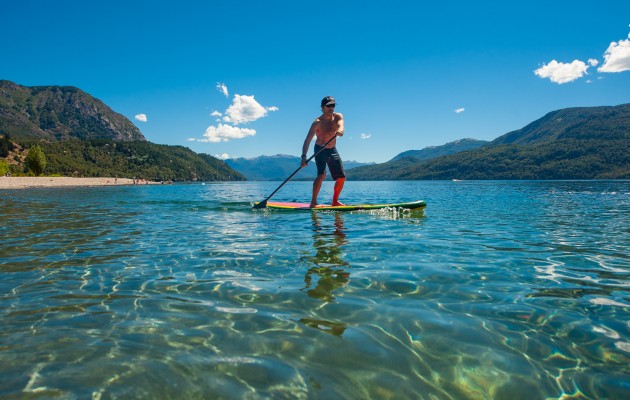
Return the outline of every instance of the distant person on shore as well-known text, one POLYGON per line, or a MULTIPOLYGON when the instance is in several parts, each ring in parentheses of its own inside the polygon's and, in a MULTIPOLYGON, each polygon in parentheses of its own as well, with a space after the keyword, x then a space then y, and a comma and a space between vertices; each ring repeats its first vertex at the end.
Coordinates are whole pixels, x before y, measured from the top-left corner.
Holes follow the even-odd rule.
POLYGON ((309 146, 314 136, 316 136, 316 141, 314 147, 314 152, 316 153, 326 146, 315 158, 317 169, 317 176, 313 183, 312 199, 310 205, 311 208, 316 207, 317 203, 317 198, 323 182, 326 176, 326 168, 327 164, 332 177, 335 182, 332 204, 334 206, 345 205, 338 200, 346 179, 343 163, 339 154, 336 148, 336 136, 343 136, 344 132, 344 122, 342 114, 334 112, 336 104, 335 98, 329 96, 322 98, 321 105, 322 113, 312 124, 305 139, 302 150, 301 165, 304 168, 307 164, 307 155, 309 146), (331 143, 326 143, 332 139, 331 143))

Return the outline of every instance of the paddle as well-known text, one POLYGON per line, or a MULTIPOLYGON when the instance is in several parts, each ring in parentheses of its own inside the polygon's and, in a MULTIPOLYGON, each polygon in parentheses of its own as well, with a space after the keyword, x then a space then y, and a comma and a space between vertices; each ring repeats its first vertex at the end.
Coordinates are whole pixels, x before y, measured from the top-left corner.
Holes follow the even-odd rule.
MULTIPOLYGON (((299 172, 302 167, 301 165, 275 190, 264 200, 254 205, 253 208, 257 209, 259 208, 263 208, 267 207, 267 203, 269 199, 287 183, 293 176, 299 172)), ((326 148, 326 146, 330 143, 335 139, 337 135, 334 135, 329 141, 325 143, 321 149, 306 160, 306 164, 310 161, 326 148)))

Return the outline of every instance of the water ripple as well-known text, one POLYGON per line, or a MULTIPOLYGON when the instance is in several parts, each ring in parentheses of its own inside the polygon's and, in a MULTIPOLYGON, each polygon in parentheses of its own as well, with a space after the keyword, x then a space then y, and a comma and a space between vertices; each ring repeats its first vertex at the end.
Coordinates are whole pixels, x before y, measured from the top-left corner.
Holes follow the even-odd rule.
MULTIPOLYGON (((424 197, 429 204, 425 213, 298 213, 253 211, 249 199, 260 200, 273 190, 274 183, 183 185, 62 190, 6 191, 0 201, 1 262, 0 307, 3 328, 0 337, 0 398, 127 398, 501 398, 624 398, 630 391, 630 281, 629 277, 630 189, 628 181, 594 182, 375 182, 347 184, 344 194, 349 201, 397 201, 424 197)), ((294 182, 277 196, 279 201, 309 197, 310 182, 294 182)), ((327 186, 321 196, 331 196, 327 186)))

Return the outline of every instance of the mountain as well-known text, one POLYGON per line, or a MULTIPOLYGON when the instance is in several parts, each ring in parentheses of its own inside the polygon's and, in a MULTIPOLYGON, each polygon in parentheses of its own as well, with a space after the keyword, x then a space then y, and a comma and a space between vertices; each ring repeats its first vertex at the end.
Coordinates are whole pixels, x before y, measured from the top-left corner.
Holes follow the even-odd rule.
POLYGON ((492 141, 493 145, 507 144, 526 145, 556 141, 567 139, 586 140, 630 140, 630 104, 615 106, 570 108, 551 112, 521 129, 508 133, 492 141))
POLYGON ((245 180, 243 176, 229 167, 223 162, 206 154, 198 154, 183 146, 172 146, 156 144, 147 141, 117 142, 102 140, 83 141, 79 140, 39 142, 46 155, 47 161, 46 172, 69 176, 137 177, 157 181, 212 181, 245 180))
POLYGON ((354 169, 348 174, 350 179, 362 180, 431 179, 630 179, 630 103, 612 107, 572 108, 554 111, 518 130, 510 132, 479 148, 423 161, 405 158, 373 166, 354 169))
POLYGON ((102 176, 139 177, 151 180, 206 181, 246 180, 246 178, 223 162, 206 154, 198 154, 185 147, 155 144, 148 142, 138 128, 124 116, 115 112, 101 101, 75 87, 49 86, 25 87, 6 80, 0 80, 0 163, 14 175, 29 174, 24 161, 29 148, 36 145, 41 147, 48 162, 44 174, 97 177, 102 176))
POLYGON ((404 179, 399 176, 405 176, 407 169, 412 168, 421 162, 482 147, 490 142, 481 140, 471 139, 461 139, 439 146, 433 146, 427 147, 421 150, 411 150, 403 152, 399 154, 389 161, 381 164, 374 164, 369 166, 365 166, 354 170, 348 174, 351 179, 362 180, 368 180, 372 179, 376 180, 399 179, 404 179))
POLYGON ((0 131, 16 139, 28 138, 35 139, 63 140, 74 138, 84 140, 103 139, 117 141, 142 141, 146 140, 138 128, 124 116, 115 112, 101 101, 95 98, 78 88, 66 86, 42 86, 30 87, 22 86, 6 80, 0 80, 0 131))
MULTIPOLYGON (((299 157, 287 155, 276 155, 272 156, 261 156, 253 158, 237 158, 225 160, 226 164, 243 175, 249 180, 261 181, 278 180, 284 180, 294 172, 299 166, 301 161, 299 157)), ((307 167, 301 170, 295 175, 294 180, 310 180, 315 178, 317 172, 314 160, 312 160, 307 167)), ((361 163, 354 161, 344 161, 344 168, 346 171, 359 166, 371 165, 367 163, 361 163)))
POLYGON ((429 160, 435 158, 477 148, 487 144, 487 141, 466 138, 447 143, 447 144, 439 146, 433 146, 427 147, 421 150, 410 150, 399 154, 389 161, 394 161, 409 157, 419 161, 429 160))

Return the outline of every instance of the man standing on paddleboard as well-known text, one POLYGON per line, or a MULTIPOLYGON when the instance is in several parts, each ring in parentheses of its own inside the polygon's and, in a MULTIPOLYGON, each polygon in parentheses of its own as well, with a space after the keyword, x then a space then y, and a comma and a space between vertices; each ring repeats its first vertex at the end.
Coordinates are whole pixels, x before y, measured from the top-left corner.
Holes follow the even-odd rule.
POLYGON ((326 164, 335 183, 332 204, 334 206, 344 205, 338 199, 344 185, 346 178, 342 160, 337 151, 336 146, 336 137, 344 135, 344 122, 342 114, 334 112, 336 104, 335 98, 326 95, 321 102, 321 107, 323 114, 316 119, 312 124, 305 139, 302 150, 301 163, 301 167, 307 166, 307 152, 313 137, 317 136, 314 148, 316 154, 315 158, 317 169, 317 176, 313 184, 312 199, 310 205, 311 208, 316 207, 318 194, 326 175, 326 164))

